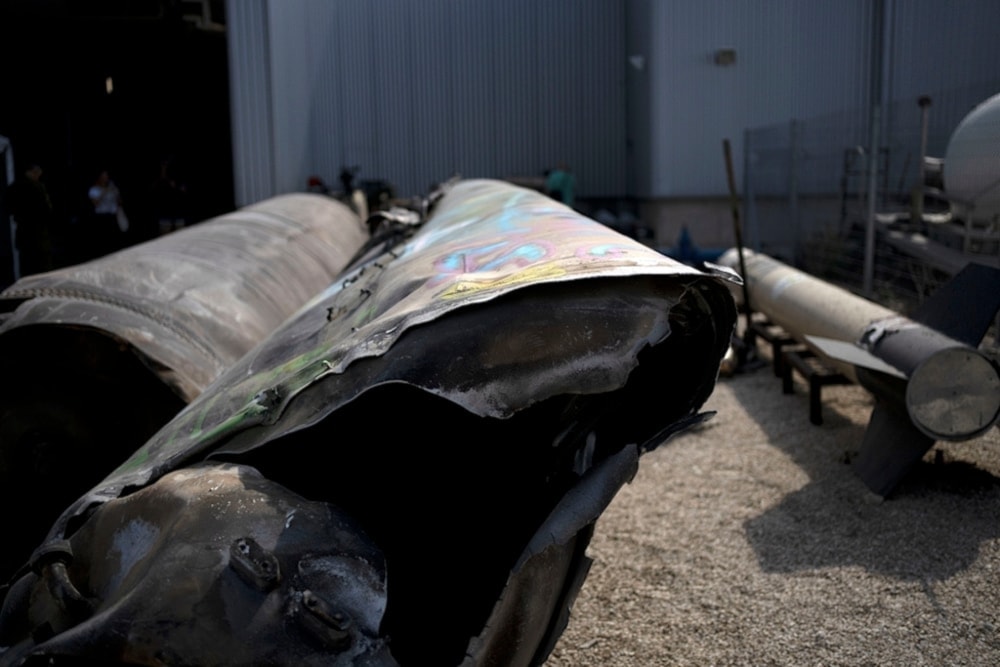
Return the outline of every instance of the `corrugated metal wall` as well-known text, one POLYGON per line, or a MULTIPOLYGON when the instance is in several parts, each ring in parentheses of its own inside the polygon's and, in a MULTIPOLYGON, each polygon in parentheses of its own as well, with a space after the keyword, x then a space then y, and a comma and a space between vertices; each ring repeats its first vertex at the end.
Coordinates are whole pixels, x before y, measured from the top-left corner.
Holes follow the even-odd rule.
POLYGON ((943 156, 949 138, 955 127, 973 107, 999 91, 997 84, 1000 79, 1000 3, 995 0, 958 0, 946 3, 935 0, 892 0, 889 19, 892 26, 892 72, 888 85, 892 104, 887 134, 893 136, 913 135, 912 148, 917 149, 920 118, 917 98, 924 94, 931 96, 928 150, 931 155, 943 156))
MULTIPOLYGON (((469 178, 538 175, 562 159, 571 163, 582 195, 621 195, 625 186, 624 5, 618 0, 507 0, 501 3, 483 0, 368 0, 260 0, 267 6, 267 71, 271 77, 274 191, 302 190, 309 175, 316 173, 334 185, 341 166, 360 166, 359 178, 390 180, 402 196, 426 193, 428 186, 457 172, 469 178)), ((231 30, 255 27, 261 3, 229 2, 226 7, 231 30)), ((236 70, 259 72, 261 53, 240 40, 230 52, 236 70)), ((263 171, 249 163, 268 159, 263 141, 256 141, 238 156, 236 170, 263 171)), ((234 116, 267 117, 257 100, 234 94, 234 116)), ((274 194, 260 189, 255 179, 238 176, 237 182, 247 181, 245 196, 237 186, 238 201, 274 194)), ((236 122, 238 135, 257 126, 236 122)))
POLYGON ((243 206, 275 194, 273 172, 274 157, 272 152, 273 122, 270 112, 271 97, 266 9, 265 0, 242 0, 227 6, 227 37, 228 41, 231 119, 234 172, 234 198, 237 206, 243 206))
MULTIPOLYGON (((637 195, 646 198, 722 196, 727 190, 721 141, 731 139, 736 167, 741 168, 744 130, 834 114, 854 117, 859 128, 868 123, 873 1, 731 0, 424 0, 228 0, 227 9, 231 43, 237 195, 240 205, 279 192, 301 189, 313 173, 335 183, 341 165, 359 165, 361 178, 387 178, 402 195, 417 194, 456 171, 467 177, 537 175, 560 160, 568 160, 578 177, 581 196, 637 195), (716 66, 712 55, 722 47, 735 50, 735 64, 716 66), (642 68, 626 64, 637 55, 642 68)), ((885 114, 886 136, 897 136, 906 123, 918 123, 915 96, 965 86, 967 95, 942 95, 931 122, 946 123, 931 137, 944 142, 957 114, 990 82, 1000 79, 1000 3, 995 0, 884 0, 888 17, 886 96, 898 102, 885 114)))

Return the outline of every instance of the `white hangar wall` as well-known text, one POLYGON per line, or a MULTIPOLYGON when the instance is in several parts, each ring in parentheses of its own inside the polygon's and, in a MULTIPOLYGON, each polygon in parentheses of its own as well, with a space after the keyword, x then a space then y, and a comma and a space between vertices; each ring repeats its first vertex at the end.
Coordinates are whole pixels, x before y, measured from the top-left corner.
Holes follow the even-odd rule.
MULTIPOLYGON (((884 28, 876 44, 883 61, 882 100, 885 105, 883 136, 920 125, 916 99, 926 93, 935 99, 930 121, 946 133, 982 98, 983 85, 1000 80, 1000 3, 993 0, 841 0, 833 1, 771 0, 705 0, 695 3, 678 0, 629 0, 628 53, 645 56, 645 71, 629 73, 629 95, 649 110, 630 114, 630 138, 647 154, 638 156, 636 190, 644 198, 723 196, 727 191, 721 141, 729 137, 737 171, 743 167, 742 140, 745 129, 835 114, 850 120, 866 136, 870 113, 870 77, 874 14, 880 11, 884 28), (731 49, 736 57, 731 65, 715 64, 714 55, 719 49, 731 49)), ((846 148, 840 135, 831 135, 830 153, 846 148)), ((937 149, 932 128, 931 154, 937 149)))
POLYGON ((864 106, 867 77, 869 2, 862 0, 839 0, 835 2, 705 0, 697 3, 646 0, 645 20, 652 26, 646 80, 650 88, 649 164, 638 190, 643 197, 680 197, 722 195, 727 189, 722 140, 729 138, 736 167, 742 167, 741 140, 744 128, 864 106), (729 64, 714 62, 717 51, 731 50, 733 61, 729 64))
POLYGON ((303 189, 310 175, 317 174, 335 186, 341 166, 359 166, 358 179, 388 179, 401 197, 426 193, 429 186, 458 172, 465 177, 539 176, 560 161, 567 161, 576 174, 580 192, 613 197, 625 191, 624 4, 616 0, 507 0, 500 2, 441 0, 230 0, 226 6, 230 45, 236 199, 239 205, 281 192, 303 189))

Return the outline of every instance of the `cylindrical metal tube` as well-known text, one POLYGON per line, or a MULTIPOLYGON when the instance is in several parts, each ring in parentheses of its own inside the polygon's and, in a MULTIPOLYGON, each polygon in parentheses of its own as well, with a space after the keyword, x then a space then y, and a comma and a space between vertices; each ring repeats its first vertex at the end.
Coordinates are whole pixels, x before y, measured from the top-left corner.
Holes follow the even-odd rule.
MULTIPOLYGON (((754 307, 798 340, 808 345, 807 335, 856 344, 902 373, 907 379, 904 395, 905 408, 915 426, 934 439, 965 440, 981 435, 1000 419, 1000 373, 995 365, 978 350, 886 308, 763 255, 744 250, 745 280, 754 307)), ((814 346, 809 345, 832 365, 858 383, 859 379, 855 366, 840 359, 830 357, 814 346)), ((737 251, 730 249, 719 259, 720 264, 738 270, 737 251)), ((897 392, 890 392, 889 400, 898 400, 897 392)), ((864 385, 874 390, 870 381, 863 381, 864 385)))
POLYGON ((1000 419, 1000 370, 979 351, 930 328, 903 317, 895 317, 888 320, 876 322, 863 334, 860 343, 875 356, 901 371, 908 379, 905 392, 905 407, 914 425, 931 438, 949 440, 966 440, 982 434, 1000 419))
MULTIPOLYGON (((897 315, 893 311, 805 273, 765 255, 743 249, 746 272, 743 278, 747 286, 754 309, 765 314, 771 321, 784 329, 796 339, 806 343, 805 336, 817 336, 843 341, 856 342, 871 322, 897 315)), ((719 258, 718 264, 740 271, 736 249, 730 249, 719 258)), ((828 361, 844 374, 857 381, 854 366, 828 357, 828 361)), ((820 350, 815 351, 825 357, 820 350)))

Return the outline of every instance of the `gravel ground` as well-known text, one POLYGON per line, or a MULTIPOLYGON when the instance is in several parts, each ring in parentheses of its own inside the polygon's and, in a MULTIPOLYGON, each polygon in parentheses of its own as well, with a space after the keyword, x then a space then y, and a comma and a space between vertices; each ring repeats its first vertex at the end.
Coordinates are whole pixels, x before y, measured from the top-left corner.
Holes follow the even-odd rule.
POLYGON ((795 395, 784 395, 770 365, 720 380, 705 408, 717 411, 715 418, 643 457, 638 474, 619 494, 599 521, 589 551, 595 563, 573 609, 570 623, 546 664, 550 667, 763 665, 884 666, 1000 665, 1000 428, 966 443, 938 443, 886 500, 868 491, 845 462, 858 450, 874 400, 860 385, 826 387, 823 391, 823 426, 809 423, 807 387, 796 375, 795 395))

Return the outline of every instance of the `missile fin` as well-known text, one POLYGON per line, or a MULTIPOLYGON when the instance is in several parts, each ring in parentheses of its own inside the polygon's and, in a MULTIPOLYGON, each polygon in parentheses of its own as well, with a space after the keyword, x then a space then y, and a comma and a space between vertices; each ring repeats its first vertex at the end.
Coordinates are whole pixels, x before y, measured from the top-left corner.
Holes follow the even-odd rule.
POLYGON ((858 458, 853 463, 854 471, 872 491, 883 496, 888 495, 913 465, 917 463, 935 442, 915 427, 906 414, 888 407, 881 400, 874 408, 863 440, 858 458))
POLYGON ((1000 307, 1000 269, 988 265, 970 262, 951 280, 936 291, 916 310, 911 319, 936 330, 956 340, 977 348, 1000 307))
POLYGON ((905 375, 895 368, 855 344, 817 336, 805 335, 805 340, 816 348, 823 354, 833 359, 845 362, 853 365, 888 374, 899 378, 906 379, 905 375))

